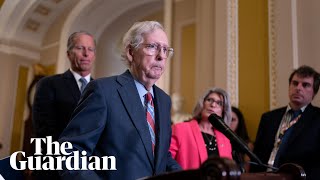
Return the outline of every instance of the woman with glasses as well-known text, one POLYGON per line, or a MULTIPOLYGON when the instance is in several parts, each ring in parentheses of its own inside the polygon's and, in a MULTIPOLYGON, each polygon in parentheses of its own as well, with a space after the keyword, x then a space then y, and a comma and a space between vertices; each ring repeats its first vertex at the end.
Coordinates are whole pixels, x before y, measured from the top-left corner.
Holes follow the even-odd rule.
POLYGON ((200 98, 193 111, 193 118, 189 121, 176 124, 172 126, 172 135, 170 149, 173 158, 180 164, 183 169, 196 169, 210 156, 217 156, 232 159, 232 150, 230 142, 225 136, 211 125, 208 118, 213 112, 224 119, 225 123, 229 125, 231 121, 231 107, 228 94, 223 89, 217 88, 212 88, 201 98, 200 98))

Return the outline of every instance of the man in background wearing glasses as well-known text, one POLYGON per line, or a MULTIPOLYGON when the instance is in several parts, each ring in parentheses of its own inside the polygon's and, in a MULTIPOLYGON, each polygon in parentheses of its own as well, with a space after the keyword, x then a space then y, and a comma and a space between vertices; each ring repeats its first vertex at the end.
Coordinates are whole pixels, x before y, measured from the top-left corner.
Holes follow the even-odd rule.
POLYGON ((116 159, 116 170, 102 171, 70 171, 64 170, 61 174, 64 179, 120 179, 124 180, 156 175, 168 171, 181 170, 180 166, 172 158, 169 149, 171 135, 170 118, 171 101, 169 96, 155 85, 156 81, 160 78, 164 71, 167 62, 171 57, 173 53, 173 49, 169 47, 167 36, 161 24, 154 21, 136 22, 123 37, 122 56, 129 69, 120 75, 101 79, 92 82, 88 85, 80 102, 73 115, 70 123, 59 138, 60 143, 68 141, 72 143, 73 147, 72 151, 86 151, 88 156, 114 156, 116 159))

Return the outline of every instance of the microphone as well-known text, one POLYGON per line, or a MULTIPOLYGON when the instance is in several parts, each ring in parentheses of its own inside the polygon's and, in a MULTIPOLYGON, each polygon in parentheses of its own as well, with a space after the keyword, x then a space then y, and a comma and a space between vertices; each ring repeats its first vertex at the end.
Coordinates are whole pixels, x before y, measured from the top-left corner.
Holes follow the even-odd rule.
POLYGON ((250 157, 250 159, 254 161, 258 164, 265 167, 270 167, 267 165, 263 164, 259 158, 252 152, 251 152, 246 143, 231 130, 228 125, 226 125, 222 118, 217 115, 214 113, 212 113, 208 118, 209 121, 212 125, 215 128, 225 135, 231 142, 233 144, 237 146, 241 152, 245 153, 246 154, 250 157))

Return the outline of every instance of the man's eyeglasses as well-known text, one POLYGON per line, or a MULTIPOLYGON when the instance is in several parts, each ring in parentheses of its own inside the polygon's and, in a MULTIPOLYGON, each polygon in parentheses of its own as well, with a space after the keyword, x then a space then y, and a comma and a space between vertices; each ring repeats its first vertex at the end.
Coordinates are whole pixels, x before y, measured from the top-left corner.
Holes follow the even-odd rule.
POLYGON ((168 47, 164 46, 159 45, 161 44, 153 43, 144 43, 146 44, 141 44, 145 46, 144 51, 147 55, 153 55, 151 56, 155 55, 161 51, 164 53, 166 58, 168 59, 172 57, 174 51, 173 48, 168 47))
POLYGON ((223 106, 223 102, 219 100, 216 100, 212 98, 208 98, 204 100, 209 103, 211 103, 209 104, 215 103, 219 106, 222 107, 223 106))

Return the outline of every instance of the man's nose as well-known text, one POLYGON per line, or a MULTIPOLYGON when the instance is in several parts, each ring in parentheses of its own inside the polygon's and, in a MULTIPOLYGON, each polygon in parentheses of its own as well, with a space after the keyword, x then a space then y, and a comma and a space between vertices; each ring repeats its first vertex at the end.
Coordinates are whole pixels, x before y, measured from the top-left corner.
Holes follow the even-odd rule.
POLYGON ((157 57, 156 59, 160 61, 166 58, 166 54, 160 49, 158 52, 157 57))
POLYGON ((85 48, 84 48, 82 52, 82 55, 85 57, 87 57, 89 52, 89 50, 85 48))
POLYGON ((298 83, 296 87, 297 90, 302 90, 304 88, 302 83, 298 83))

